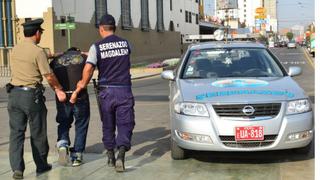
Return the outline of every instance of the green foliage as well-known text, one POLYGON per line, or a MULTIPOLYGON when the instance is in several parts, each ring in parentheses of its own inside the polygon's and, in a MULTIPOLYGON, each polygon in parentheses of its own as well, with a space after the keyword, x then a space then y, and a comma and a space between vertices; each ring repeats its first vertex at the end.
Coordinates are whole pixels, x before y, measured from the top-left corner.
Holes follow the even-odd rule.
POLYGON ((287 32, 287 34, 286 35, 289 40, 290 41, 291 41, 293 37, 293 33, 291 32, 287 32))
POLYGON ((263 42, 265 42, 265 44, 268 40, 268 38, 260 34, 259 38, 258 36, 258 41, 263 42))

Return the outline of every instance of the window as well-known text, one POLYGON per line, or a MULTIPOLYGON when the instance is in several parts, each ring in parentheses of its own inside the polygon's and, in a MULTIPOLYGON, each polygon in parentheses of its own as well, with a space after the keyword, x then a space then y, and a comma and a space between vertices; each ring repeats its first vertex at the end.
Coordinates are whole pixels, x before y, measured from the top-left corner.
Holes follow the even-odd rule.
POLYGON ((188 17, 188 11, 185 11, 185 22, 189 22, 188 17))
POLYGON ((122 29, 128 30, 132 29, 131 11, 131 7, 130 0, 121 0, 121 19, 122 29))
POLYGON ((1 0, 0 3, 1 3, 0 8, 1 17, 0 18, 0 41, 0 47, 13 47, 14 43, 13 22, 14 24, 15 22, 12 17, 14 17, 14 14, 12 10, 13 2, 12 0, 3 1, 1 0))
POLYGON ((158 32, 163 32, 165 30, 164 27, 163 12, 163 0, 157 0, 157 28, 158 32))
POLYGON ((107 13, 107 0, 95 0, 95 24, 97 28, 99 24, 99 22, 101 17, 107 13))
POLYGON ((196 0, 194 1, 197 3, 200 1, 196 0))
POLYGON ((272 57, 268 51, 264 49, 244 48, 216 48, 214 49, 209 49, 195 50, 190 52, 186 64, 181 71, 182 79, 205 78, 215 78, 240 77, 282 77, 285 75, 281 68, 277 63, 275 58, 272 57), (190 68, 194 71, 189 71, 190 68))
POLYGON ((144 31, 149 31, 150 24, 149 21, 149 11, 148 0, 141 0, 141 29, 144 31))
POLYGON ((189 23, 192 23, 192 15, 190 11, 189 14, 189 23))
POLYGON ((170 31, 174 31, 174 25, 173 21, 170 21, 169 31, 170 29, 170 31))
POLYGON ((170 0, 170 11, 174 10, 173 9, 173 5, 172 7, 173 3, 172 5, 172 0, 170 0))
POLYGON ((199 16, 200 15, 196 14, 196 24, 199 24, 199 16))

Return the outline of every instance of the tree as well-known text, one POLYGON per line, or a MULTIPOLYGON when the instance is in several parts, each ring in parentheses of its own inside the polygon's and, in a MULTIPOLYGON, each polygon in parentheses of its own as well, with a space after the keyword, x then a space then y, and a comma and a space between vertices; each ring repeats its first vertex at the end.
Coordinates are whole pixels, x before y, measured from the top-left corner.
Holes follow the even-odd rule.
POLYGON ((287 34, 286 35, 289 40, 290 41, 291 41, 293 37, 293 33, 291 32, 287 32, 287 34))

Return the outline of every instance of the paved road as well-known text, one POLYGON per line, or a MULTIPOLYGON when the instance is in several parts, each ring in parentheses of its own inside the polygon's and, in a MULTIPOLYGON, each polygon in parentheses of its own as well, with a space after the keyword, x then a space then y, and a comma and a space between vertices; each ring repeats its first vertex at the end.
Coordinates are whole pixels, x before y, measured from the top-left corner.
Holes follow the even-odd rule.
MULTIPOLYGON (((170 149, 169 144, 170 136, 168 110, 168 82, 157 77, 140 80, 133 82, 133 88, 136 101, 136 126, 133 137, 133 146, 127 157, 127 172, 123 174, 115 174, 112 169, 105 167, 105 157, 101 154, 103 151, 103 147, 101 143, 101 127, 95 99, 92 89, 90 87, 92 113, 90 125, 85 159, 86 164, 80 167, 76 168, 61 167, 56 164, 56 154, 54 148, 56 138, 55 105, 52 92, 49 90, 47 95, 48 99, 47 106, 49 111, 48 118, 48 129, 50 148, 50 160, 54 165, 54 170, 47 174, 38 178, 41 179, 104 179, 108 177, 111 179, 171 179, 226 179, 230 180, 245 179, 268 179, 272 180, 279 179, 288 179, 292 180, 297 179, 314 179, 314 149, 307 155, 299 155, 289 151, 263 152, 246 153, 200 152, 190 152, 190 159, 179 161, 173 161, 170 157, 170 149)), ((290 65, 297 65, 303 68, 304 73, 296 78, 299 84, 306 90, 309 95, 314 97, 314 69, 307 61, 303 53, 302 49, 289 49, 283 48, 271 50, 281 59, 281 62, 287 67, 290 65)), ((5 103, 0 103, 0 125, 1 129, 0 134, 0 179, 7 179, 11 174, 8 163, 8 158, 6 153, 8 146, 8 120, 5 103)), ((31 158, 29 140, 26 143, 26 154, 27 164, 26 177, 30 179, 34 179, 34 166, 31 158)))

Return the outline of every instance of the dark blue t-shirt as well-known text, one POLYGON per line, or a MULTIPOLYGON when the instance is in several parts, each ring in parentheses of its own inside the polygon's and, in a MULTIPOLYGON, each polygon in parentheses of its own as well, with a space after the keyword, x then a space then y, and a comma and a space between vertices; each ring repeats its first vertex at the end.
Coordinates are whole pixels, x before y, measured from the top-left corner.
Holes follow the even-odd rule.
POLYGON ((131 86, 130 63, 130 54, 131 52, 128 41, 115 35, 111 35, 95 43, 93 47, 90 48, 89 55, 87 62, 97 66, 99 73, 98 77, 99 81, 99 85, 104 85, 127 86, 131 86), (95 50, 96 56, 96 60, 90 55, 95 50))

